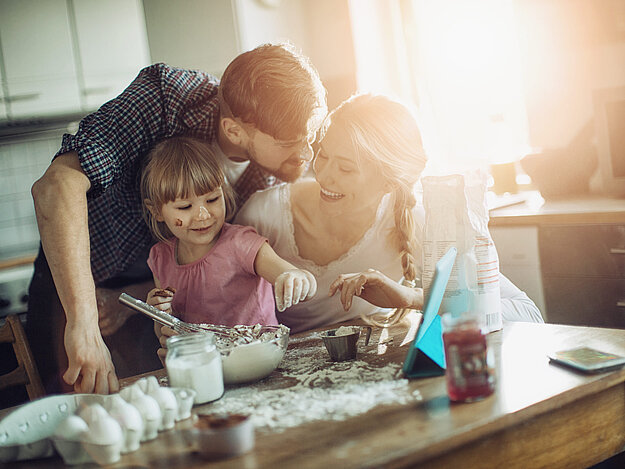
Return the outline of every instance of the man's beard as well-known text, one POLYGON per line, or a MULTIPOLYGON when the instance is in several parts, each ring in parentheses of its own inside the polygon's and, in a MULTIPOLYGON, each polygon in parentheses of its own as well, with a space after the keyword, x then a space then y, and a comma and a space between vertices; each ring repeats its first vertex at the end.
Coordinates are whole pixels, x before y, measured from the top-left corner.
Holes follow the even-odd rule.
POLYGON ((295 182, 306 170, 308 166, 305 160, 302 160, 299 156, 295 158, 290 158, 283 162, 280 167, 274 170, 262 165, 258 161, 255 145, 251 144, 248 153, 249 159, 266 172, 274 176, 284 182, 295 182))

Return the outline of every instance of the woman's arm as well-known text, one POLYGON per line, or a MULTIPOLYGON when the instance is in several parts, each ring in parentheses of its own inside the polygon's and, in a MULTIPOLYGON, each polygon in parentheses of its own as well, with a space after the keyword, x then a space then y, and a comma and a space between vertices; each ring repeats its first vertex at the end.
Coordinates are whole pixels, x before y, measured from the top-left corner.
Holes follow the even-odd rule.
POLYGON ((500 273, 500 292, 502 311, 502 316, 504 320, 508 321, 531 322, 544 323, 544 320, 539 309, 531 299, 508 279, 504 275, 500 273))
POLYGON ((385 308, 398 308, 423 309, 423 290, 419 288, 413 288, 402 285, 378 271, 370 269, 365 272, 357 273, 342 274, 330 285, 329 296, 333 296, 339 289, 341 293, 341 302, 346 312, 351 306, 353 297, 358 296, 374 305, 385 308))
POLYGON ((317 286, 315 277, 308 271, 297 268, 277 255, 268 243, 264 242, 260 248, 255 258, 254 267, 257 274, 269 282, 274 285, 276 305, 279 311, 283 311, 287 308, 302 301, 307 301, 316 294, 317 286))

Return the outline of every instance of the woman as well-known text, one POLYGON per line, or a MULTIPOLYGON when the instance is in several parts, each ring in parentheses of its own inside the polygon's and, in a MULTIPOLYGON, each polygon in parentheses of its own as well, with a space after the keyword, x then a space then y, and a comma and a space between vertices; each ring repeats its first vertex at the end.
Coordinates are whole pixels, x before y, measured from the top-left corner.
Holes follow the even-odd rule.
MULTIPOLYGON (((315 180, 304 180, 255 193, 238 213, 234 222, 255 227, 260 234, 268 238, 277 254, 297 267, 308 270, 317 278, 318 295, 308 302, 296 305, 277 315, 279 321, 296 332, 374 313, 378 308, 361 298, 349 296, 349 308, 345 309, 339 295, 326 295, 333 283, 341 274, 364 271, 371 268, 396 281, 403 279, 420 284, 422 207, 417 205, 413 192, 414 186, 425 166, 426 160, 417 123, 406 107, 383 96, 357 95, 344 102, 328 116, 322 132, 320 147, 314 161, 315 180)), ((532 301, 502 275, 501 290, 503 315, 506 320, 542 321, 540 313, 532 301)), ((422 290, 418 289, 410 302, 411 307, 423 306, 422 290)), ((404 306, 400 304, 382 304, 382 306, 404 306)))

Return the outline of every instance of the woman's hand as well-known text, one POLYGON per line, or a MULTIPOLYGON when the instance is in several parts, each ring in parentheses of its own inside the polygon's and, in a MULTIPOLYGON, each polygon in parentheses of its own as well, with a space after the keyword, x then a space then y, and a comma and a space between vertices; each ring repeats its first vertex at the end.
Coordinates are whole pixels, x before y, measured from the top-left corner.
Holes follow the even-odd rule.
POLYGON ((369 268, 366 272, 342 274, 330 285, 329 296, 333 296, 337 291, 341 291, 341 300, 344 310, 349 310, 354 296, 360 297, 374 305, 386 308, 408 308, 421 309, 423 305, 423 292, 421 288, 415 289, 401 285, 380 272, 369 268))
POLYGON ((175 288, 171 287, 167 287, 166 289, 155 288, 149 291, 147 297, 146 303, 153 306, 162 311, 172 314, 172 303, 175 292, 175 288))
POLYGON ((306 301, 312 298, 316 294, 317 288, 316 278, 308 271, 300 269, 292 269, 284 272, 277 277, 275 281, 274 286, 276 305, 280 312, 293 305, 297 304, 301 301, 306 301))

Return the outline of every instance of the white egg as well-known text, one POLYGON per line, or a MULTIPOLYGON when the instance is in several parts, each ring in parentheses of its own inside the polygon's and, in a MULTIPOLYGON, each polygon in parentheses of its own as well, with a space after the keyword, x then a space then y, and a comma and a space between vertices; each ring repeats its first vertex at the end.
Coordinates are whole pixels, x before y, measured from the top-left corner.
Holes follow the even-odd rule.
POLYGON ((88 425, 84 419, 77 415, 70 415, 57 426, 54 432, 54 436, 68 440, 74 441, 81 440, 88 431, 88 425))
POLYGON ((118 422, 107 413, 103 414, 98 413, 93 415, 91 420, 88 424, 88 432, 85 440, 96 444, 105 445, 115 444, 123 440, 123 435, 121 427, 118 422))
POLYGON ((111 395, 109 413, 120 425, 124 434, 124 444, 122 448, 122 453, 126 453, 134 451, 138 449, 143 435, 144 427, 143 417, 137 408, 123 399, 119 394, 111 395))
POLYGON ((144 425, 144 432, 141 441, 147 441, 156 438, 158 430, 160 427, 162 420, 162 414, 158 402, 153 398, 143 393, 139 387, 133 385, 129 395, 129 402, 138 409, 143 419, 144 425))
POLYGON ((176 418, 178 414, 178 403, 176 397, 171 389, 165 387, 161 387, 155 377, 152 376, 153 380, 148 379, 147 394, 155 399, 159 405, 162 415, 162 421, 159 430, 164 430, 174 428, 176 418))
POLYGON ((98 464, 111 464, 120 460, 121 451, 124 441, 123 432, 119 423, 106 412, 103 414, 98 411, 91 414, 91 421, 87 423, 89 429, 83 444, 86 451, 98 464))
POLYGON ((108 413, 105 408, 101 405, 97 403, 92 403, 94 404, 84 405, 82 404, 77 413, 77 415, 85 421, 89 426, 93 420, 104 416, 108 416, 108 413))

